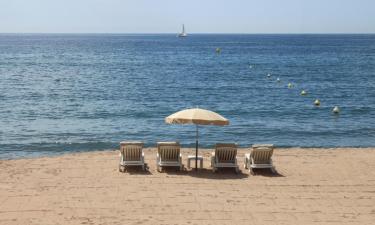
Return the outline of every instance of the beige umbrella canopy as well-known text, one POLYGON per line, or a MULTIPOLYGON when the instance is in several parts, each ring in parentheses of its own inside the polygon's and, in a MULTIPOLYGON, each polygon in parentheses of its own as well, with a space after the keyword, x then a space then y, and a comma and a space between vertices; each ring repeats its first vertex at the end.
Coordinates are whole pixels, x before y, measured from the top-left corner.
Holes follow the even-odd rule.
POLYGON ((192 109, 188 109, 177 112, 165 118, 165 122, 171 124, 195 124, 196 126, 196 158, 195 162, 196 170, 197 170, 198 144, 198 125, 215 125, 220 126, 229 125, 229 120, 220 115, 219 114, 212 111, 207 110, 198 108, 194 108, 192 109))
POLYGON ((228 120, 222 116, 212 111, 207 110, 198 108, 194 108, 192 109, 188 109, 177 112, 165 118, 166 123, 173 124, 186 124, 207 125, 219 125, 217 126, 229 125, 229 120, 228 120))

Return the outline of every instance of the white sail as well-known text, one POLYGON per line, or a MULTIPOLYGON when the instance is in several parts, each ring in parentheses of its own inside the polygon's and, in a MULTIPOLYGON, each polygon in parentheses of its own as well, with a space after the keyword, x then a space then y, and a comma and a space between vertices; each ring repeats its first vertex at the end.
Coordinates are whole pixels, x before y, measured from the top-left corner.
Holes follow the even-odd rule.
POLYGON ((183 23, 182 27, 182 31, 179 35, 178 33, 178 37, 187 37, 187 33, 185 32, 185 28, 183 23))

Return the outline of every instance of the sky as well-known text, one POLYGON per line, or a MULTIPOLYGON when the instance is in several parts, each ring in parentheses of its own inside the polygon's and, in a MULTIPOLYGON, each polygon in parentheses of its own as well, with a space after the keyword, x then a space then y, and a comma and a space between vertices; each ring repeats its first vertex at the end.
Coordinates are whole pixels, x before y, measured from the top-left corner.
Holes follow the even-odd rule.
POLYGON ((181 31, 181 24, 185 24, 187 33, 375 33, 375 0, 0 0, 0 33, 176 33, 181 31))

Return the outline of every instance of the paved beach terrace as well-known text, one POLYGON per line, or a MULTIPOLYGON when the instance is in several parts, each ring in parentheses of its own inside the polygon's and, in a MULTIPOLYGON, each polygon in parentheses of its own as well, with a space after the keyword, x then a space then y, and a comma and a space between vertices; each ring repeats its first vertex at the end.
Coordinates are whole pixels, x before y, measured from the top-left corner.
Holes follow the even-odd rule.
MULTIPOLYGON (((258 171, 254 177, 242 168, 243 155, 250 149, 240 149, 238 156, 242 173, 236 175, 233 170, 222 170, 213 174, 209 168, 210 150, 199 150, 205 158, 204 168, 198 172, 187 170, 178 173, 174 169, 161 173, 156 172, 155 159, 156 149, 148 147, 145 151, 149 172, 132 169, 127 173, 118 173, 119 151, 101 151, 84 153, 68 154, 62 156, 12 160, 0 160, 0 224, 8 225, 19 224, 195 224, 374 224, 375 218, 375 148, 300 149, 302 148, 276 149, 273 158, 278 174, 274 175, 267 171, 258 171)), ((188 154, 193 154, 194 149, 182 149, 184 165, 188 154)))

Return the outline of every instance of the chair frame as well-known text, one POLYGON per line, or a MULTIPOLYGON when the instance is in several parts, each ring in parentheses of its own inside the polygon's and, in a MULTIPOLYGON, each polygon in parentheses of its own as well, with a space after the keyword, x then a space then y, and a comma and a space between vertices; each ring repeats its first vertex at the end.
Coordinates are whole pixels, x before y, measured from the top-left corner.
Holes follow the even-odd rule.
POLYGON ((157 155, 156 160, 157 172, 161 172, 163 167, 178 167, 181 172, 183 169, 182 159, 182 155, 180 151, 181 149, 179 142, 157 142, 157 155), (176 154, 176 159, 174 160, 164 160, 164 154, 172 154, 176 154), (166 152, 162 153, 162 151, 168 151, 170 152, 166 152), (173 151, 176 151, 176 153, 173 153, 173 151))
POLYGON ((124 142, 120 142, 120 156, 119 171, 121 172, 125 172, 128 165, 129 166, 141 166, 144 171, 148 170, 147 169, 144 158, 143 146, 144 146, 143 142, 136 142, 122 141, 124 142), (130 151, 130 154, 137 155, 139 155, 139 160, 127 160, 126 157, 125 151, 130 151))
POLYGON ((268 168, 266 169, 271 169, 272 173, 276 173, 276 170, 274 165, 273 164, 272 157, 274 149, 274 145, 270 144, 255 144, 253 145, 252 146, 251 153, 245 154, 244 163, 244 168, 249 170, 249 171, 253 176, 254 174, 254 173, 253 169, 257 169, 257 168, 261 169, 268 168), (260 163, 256 162, 254 158, 254 154, 260 154, 254 152, 260 152, 258 151, 263 151, 269 154, 269 161, 266 163, 260 163))
POLYGON ((240 172, 239 167, 237 163, 237 145, 233 143, 217 143, 215 146, 215 152, 212 152, 211 161, 211 165, 213 172, 215 172, 220 168, 235 168, 235 172, 238 173, 240 172), (221 160, 217 157, 222 154, 221 151, 225 151, 227 152, 225 156, 225 157, 234 158, 232 162, 220 162, 221 160))

